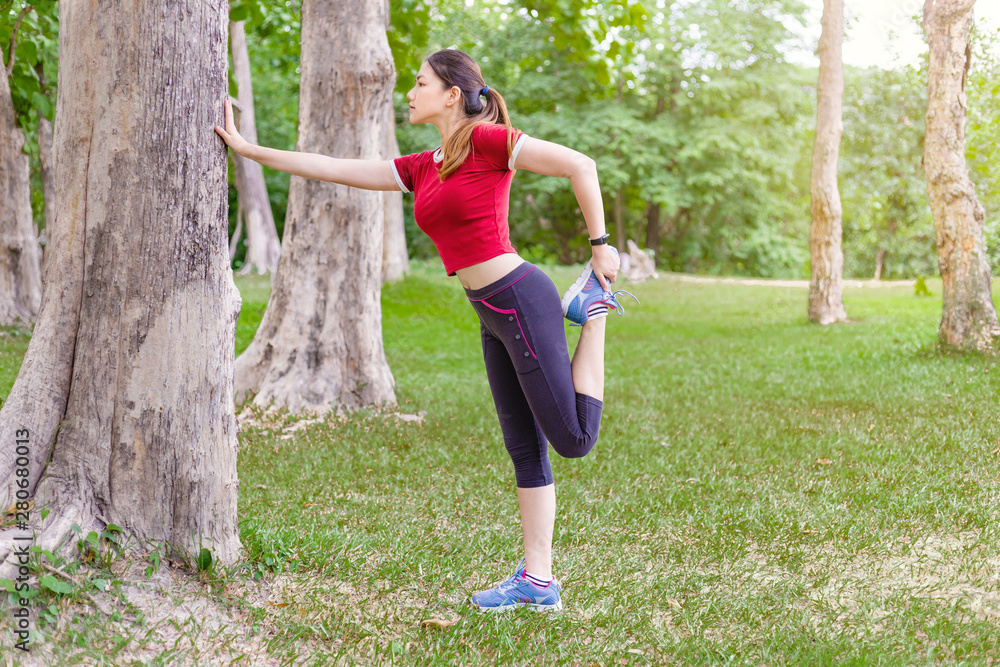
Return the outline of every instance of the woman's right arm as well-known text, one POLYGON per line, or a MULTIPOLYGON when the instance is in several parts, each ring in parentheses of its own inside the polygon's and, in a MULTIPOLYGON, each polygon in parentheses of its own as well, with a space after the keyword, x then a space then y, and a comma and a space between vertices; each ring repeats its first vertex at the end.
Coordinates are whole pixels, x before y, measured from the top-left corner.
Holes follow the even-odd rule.
POLYGON ((312 153, 279 150, 250 144, 240 135, 235 126, 230 100, 224 102, 226 129, 216 126, 215 130, 233 150, 242 156, 272 168, 294 175, 371 190, 396 191, 400 189, 395 179, 390 161, 382 160, 340 159, 312 153))

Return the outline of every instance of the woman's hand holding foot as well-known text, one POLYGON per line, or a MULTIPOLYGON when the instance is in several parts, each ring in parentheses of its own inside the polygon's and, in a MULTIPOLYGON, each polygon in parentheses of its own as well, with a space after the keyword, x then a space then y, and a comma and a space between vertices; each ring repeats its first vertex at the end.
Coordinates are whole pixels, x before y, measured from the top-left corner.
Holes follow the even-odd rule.
POLYGON ((597 278, 605 292, 610 291, 609 285, 615 281, 620 265, 620 259, 618 254, 613 251, 609 245, 603 244, 593 247, 593 255, 591 261, 591 266, 597 278))

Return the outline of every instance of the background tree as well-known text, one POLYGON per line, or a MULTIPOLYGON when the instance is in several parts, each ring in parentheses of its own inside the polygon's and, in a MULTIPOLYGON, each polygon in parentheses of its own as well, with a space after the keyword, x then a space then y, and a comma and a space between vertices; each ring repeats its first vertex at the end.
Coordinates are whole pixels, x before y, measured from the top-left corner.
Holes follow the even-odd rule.
POLYGON ((24 136, 17 124, 11 94, 7 69, 0 70, 0 326, 32 322, 39 311, 41 294, 40 252, 36 233, 32 223, 28 156, 23 153, 24 136))
MULTIPOLYGON (((578 2, 572 23, 560 3, 445 0, 393 0, 389 41, 401 79, 396 88, 397 135, 403 154, 435 147, 439 139, 434 128, 410 125, 401 111, 420 59, 438 48, 458 46, 478 59, 490 84, 504 93, 516 122, 527 132, 589 152, 599 163, 610 229, 617 192, 622 191, 621 219, 627 235, 656 250, 658 264, 672 271, 792 278, 809 278, 810 175, 816 124, 816 68, 789 62, 788 52, 807 48, 800 30, 805 5, 795 0, 712 0, 642 5, 649 17, 631 26, 631 4, 578 2), (618 81, 622 81, 622 101, 616 101, 618 81)), ((920 170, 926 90, 919 66, 886 70, 845 67, 844 133, 840 146, 839 190, 843 203, 844 277, 882 276, 895 279, 937 274, 936 249, 928 234, 931 218, 923 177, 912 178, 920 170)), ((251 59, 261 143, 289 149, 295 145, 299 77, 296 2, 266 0, 261 18, 247 14, 251 59)), ((585 258, 585 235, 570 189, 558 180, 520 172, 512 195, 510 219, 512 242, 525 257, 535 261, 570 262, 585 258)), ((1000 95, 978 55, 966 86, 971 99, 982 99, 969 115, 968 148, 972 177, 987 212, 984 228, 987 254, 1000 260, 1000 192, 992 183, 996 133, 990 109, 1000 107, 1000 95)), ((433 245, 413 223, 411 198, 403 198, 407 251, 414 258, 437 257, 433 245)), ((279 235, 283 229, 289 180, 287 174, 264 168, 279 235)), ((243 262, 242 245, 233 266, 243 262)))
MULTIPOLYGON (((240 228, 245 228, 247 243, 245 259, 239 272, 246 273, 254 271, 260 274, 273 273, 277 268, 280 246, 261 165, 234 153, 235 181, 238 198, 237 219, 237 228, 231 244, 231 254, 235 253, 235 241, 240 237, 240 228)), ((251 70, 243 21, 230 21, 230 38, 234 72, 237 81, 239 106, 237 119, 240 133, 251 143, 258 143, 255 117, 251 70)))
POLYGON ((926 78, 919 67, 910 66, 892 70, 872 68, 847 70, 843 114, 844 131, 839 159, 839 179, 843 210, 844 275, 880 279, 895 279, 935 275, 937 265, 934 253, 934 231, 921 164, 924 136, 924 114, 926 110, 926 78))
POLYGON ((975 184, 977 196, 985 210, 983 231, 987 261, 990 267, 1000 267, 1000 30, 981 21, 975 21, 970 34, 972 60, 967 77, 966 91, 968 102, 966 110, 966 156, 971 178, 975 184))
POLYGON ((811 263, 808 315, 810 320, 824 325, 847 320, 842 298, 843 282, 843 264, 841 219, 842 211, 837 176, 840 139, 843 131, 842 110, 844 79, 842 60, 843 26, 843 0, 824 0, 821 35, 818 50, 820 62, 816 132, 812 163, 810 251, 811 263))
POLYGON ((10 71, 8 81, 17 125, 23 134, 24 144, 23 151, 28 157, 31 192, 31 215, 38 243, 44 248, 46 226, 54 212, 51 159, 51 155, 43 153, 51 144, 51 122, 54 116, 56 71, 58 60, 58 23, 55 0, 14 0, 4 3, 5 8, 0 11, 0 49, 10 71))
MULTIPOLYGON (((383 236, 382 279, 383 283, 398 280, 406 274, 409 268, 404 219, 402 191, 389 191, 383 193, 384 201, 384 231, 383 236)), ((396 134, 396 122, 393 106, 389 105, 385 110, 386 116, 380 127, 385 144, 384 155, 387 159, 392 159, 400 155, 396 134)))
POLYGON ((983 349, 991 346, 1000 333, 1000 326, 991 295, 991 273, 986 258, 983 235, 984 209, 978 200, 967 168, 965 154, 966 96, 965 89, 971 58, 971 49, 968 40, 974 0, 925 0, 923 14, 924 29, 930 48, 925 142, 923 160, 936 230, 939 268, 943 283, 943 312, 939 330, 941 344, 962 349, 983 349))
MULTIPOLYGON (((397 76, 393 96, 393 103, 388 112, 387 124, 384 129, 386 143, 386 158, 391 159, 401 154, 396 134, 397 125, 408 123, 406 92, 412 87, 415 75, 427 54, 430 16, 430 3, 426 0, 390 0, 390 9, 386 33, 390 47, 397 76)), ((385 192, 385 228, 383 242, 383 282, 390 282, 398 279, 409 271, 409 255, 404 212, 404 199, 401 192, 385 192)))
MULTIPOLYGON (((163 6, 128 1, 101 11, 89 0, 64 0, 60 5, 59 111, 55 135, 57 210, 49 248, 41 311, 20 373, 0 414, 0 506, 9 507, 20 479, 33 494, 32 525, 38 547, 53 550, 67 537, 70 547, 80 538, 71 527, 100 531, 112 523, 141 540, 165 540, 190 554, 209 547, 218 562, 233 563, 241 552, 236 515, 236 429, 232 386, 235 326, 241 302, 229 268, 225 223, 226 147, 214 133, 226 88, 227 4, 183 0, 163 6), (30 430, 29 478, 14 477, 14 431, 30 430)), ((0 557, 8 554, 10 539, 4 539, 0 557)))
MULTIPOLYGON (((259 142, 264 145, 287 150, 294 149, 296 139, 300 72, 299 66, 301 10, 299 0, 232 0, 230 7, 230 20, 242 22, 249 38, 246 42, 254 94, 254 121, 259 142)), ((279 242, 283 235, 290 178, 287 173, 258 165, 262 170, 268 199, 279 242)), ((242 234, 237 238, 239 200, 235 168, 230 170, 229 236, 236 242, 231 244, 233 268, 240 270, 247 261, 248 239, 242 234)), ((230 91, 238 91, 234 66, 230 71, 230 91)))
MULTIPOLYGON (((1 43, 9 46, 2 55, 3 66, 0 70, 0 326, 32 322, 39 310, 41 295, 40 251, 37 239, 37 232, 32 223, 31 196, 29 181, 29 159, 24 152, 25 138, 18 124, 11 87, 12 80, 19 84, 24 76, 20 70, 14 79, 14 70, 16 58, 17 33, 27 16, 33 12, 33 6, 5 7, 3 13, 18 11, 9 28, 9 40, 1 43)), ((22 47, 22 53, 29 47, 22 47)))
MULTIPOLYGON (((392 377, 386 362, 382 341, 380 296, 384 194, 293 176, 281 258, 264 317, 251 344, 236 362, 236 388, 239 401, 251 393, 255 405, 285 407, 293 412, 395 402, 392 377)), ((383 159, 386 145, 382 124, 386 122, 395 76, 385 30, 387 4, 381 0, 305 0, 302 7, 301 87, 298 150, 345 158, 383 159)))

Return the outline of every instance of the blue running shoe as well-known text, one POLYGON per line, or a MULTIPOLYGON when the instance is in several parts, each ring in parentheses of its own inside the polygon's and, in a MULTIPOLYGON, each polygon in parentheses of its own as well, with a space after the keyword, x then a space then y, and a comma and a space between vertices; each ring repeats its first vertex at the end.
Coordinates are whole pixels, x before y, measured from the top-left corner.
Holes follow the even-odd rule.
POLYGON ((540 612, 562 610, 560 594, 561 588, 558 580, 554 578, 546 587, 540 587, 531 582, 524 576, 523 560, 514 575, 493 588, 478 592, 471 597, 471 604, 483 612, 497 612, 520 607, 528 607, 540 612))
MULTIPOLYGON (((579 278, 567 291, 563 297, 561 303, 564 316, 570 320, 572 326, 581 326, 589 320, 607 316, 609 307, 613 308, 620 316, 624 314, 624 309, 617 299, 619 294, 625 294, 640 302, 632 294, 624 290, 620 290, 613 292, 603 290, 589 260, 579 278)), ((608 246, 617 256, 618 252, 614 247, 608 246)))

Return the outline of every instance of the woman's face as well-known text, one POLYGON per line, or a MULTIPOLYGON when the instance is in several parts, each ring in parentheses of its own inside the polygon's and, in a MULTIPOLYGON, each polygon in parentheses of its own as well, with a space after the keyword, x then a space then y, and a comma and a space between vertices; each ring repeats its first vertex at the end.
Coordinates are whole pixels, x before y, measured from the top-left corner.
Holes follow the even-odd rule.
POLYGON ((414 124, 431 122, 437 118, 455 113, 461 98, 461 93, 457 87, 446 89, 444 83, 435 73, 432 67, 425 61, 422 65, 416 77, 415 86, 406 94, 409 101, 410 122, 414 124))

